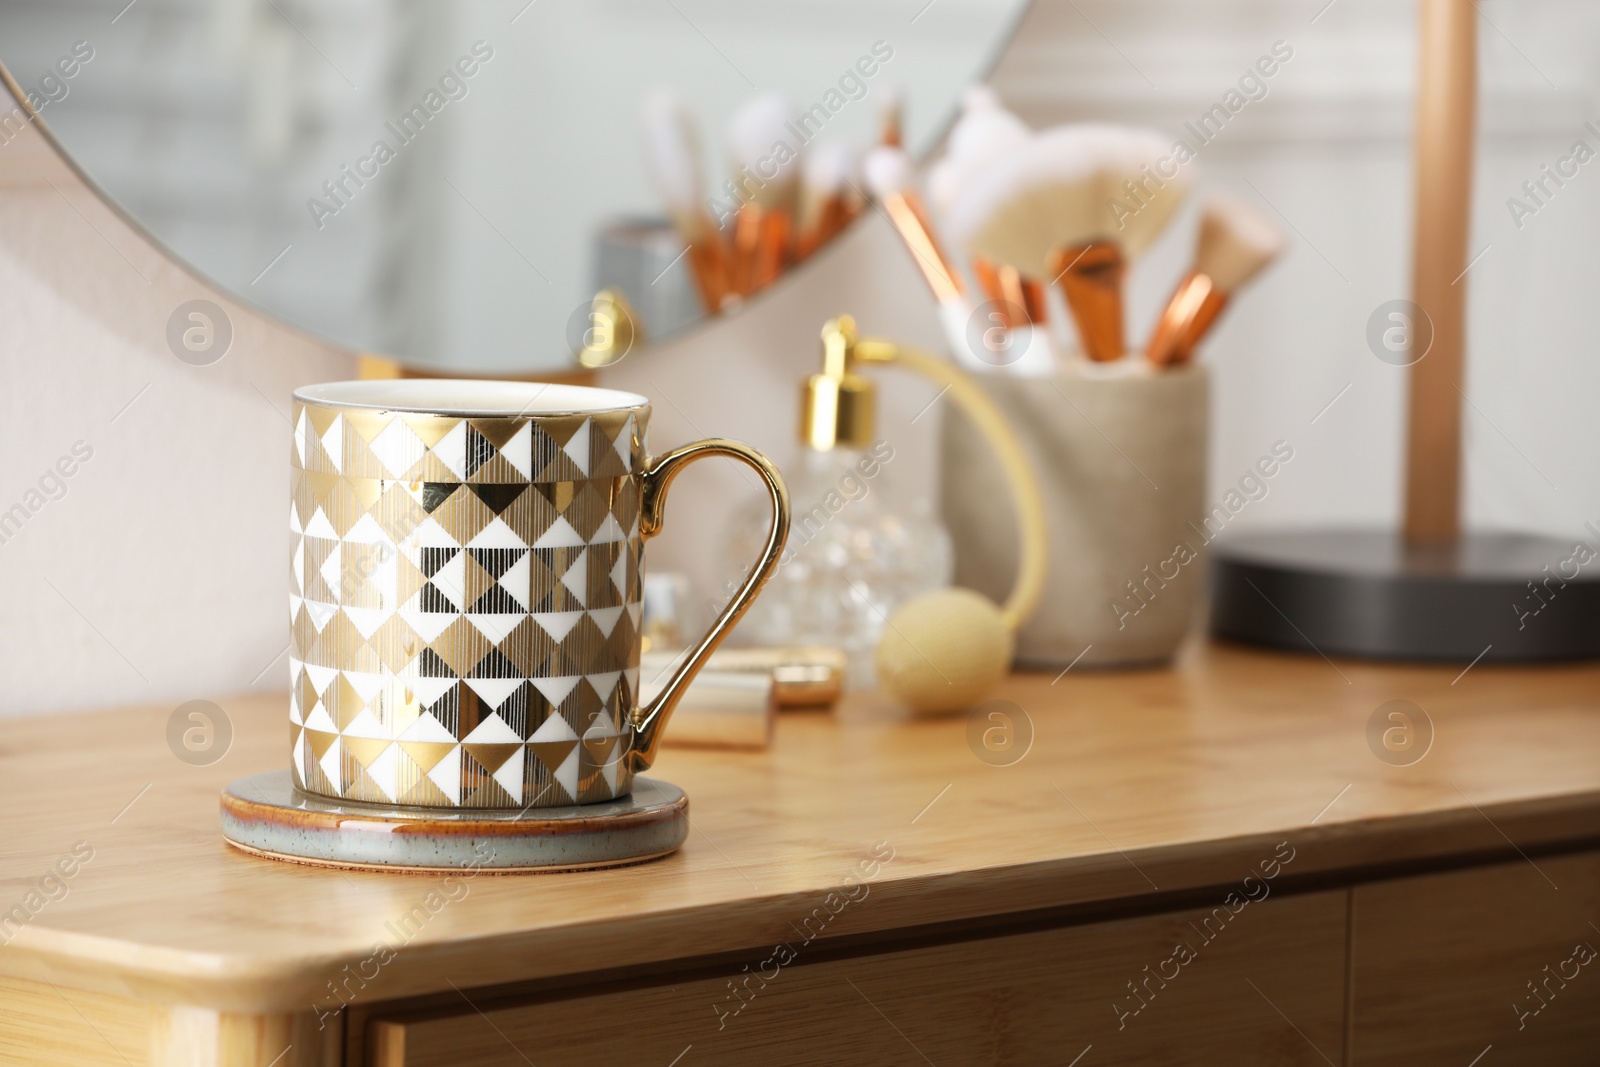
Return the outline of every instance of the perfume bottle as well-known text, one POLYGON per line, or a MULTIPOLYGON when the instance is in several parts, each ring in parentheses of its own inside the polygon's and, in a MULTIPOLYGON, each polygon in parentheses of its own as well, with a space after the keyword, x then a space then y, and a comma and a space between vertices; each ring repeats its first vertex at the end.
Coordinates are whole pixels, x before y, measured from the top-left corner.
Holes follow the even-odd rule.
MULTIPOLYGON (((873 685, 873 656, 887 619, 896 607, 913 596, 950 584, 953 566, 950 537, 927 503, 908 499, 895 476, 893 443, 874 436, 875 397, 871 380, 846 371, 844 354, 824 348, 824 371, 804 382, 800 439, 805 447, 793 469, 785 471, 792 513, 789 538, 778 569, 736 631, 743 642, 767 645, 821 645, 839 648, 847 655, 846 685, 858 689, 873 685)), ((725 558, 739 567, 758 556, 766 535, 770 506, 754 498, 736 511, 725 558)), ((726 589, 735 589, 744 573, 729 573, 726 589)))

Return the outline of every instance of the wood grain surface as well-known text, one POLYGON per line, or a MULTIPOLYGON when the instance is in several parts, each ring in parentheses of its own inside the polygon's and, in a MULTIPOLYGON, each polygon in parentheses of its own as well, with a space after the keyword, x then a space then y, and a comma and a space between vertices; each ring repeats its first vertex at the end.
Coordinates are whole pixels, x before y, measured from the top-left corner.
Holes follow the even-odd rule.
POLYGON ((1481 1067, 1513 1065, 1593 1064, 1600 1056, 1600 853, 1515 860, 1495 866, 1421 876, 1354 888, 1352 1063, 1367 1067, 1470 1064, 1481 1056, 1481 1067))
POLYGON ((638 867, 564 875, 444 877, 328 871, 250 858, 225 846, 218 835, 217 792, 228 779, 280 765, 287 755, 286 698, 278 694, 215 698, 233 726, 231 748, 211 766, 186 765, 167 746, 170 706, 6 723, 0 730, 0 917, 21 905, 24 922, 0 925, 0 973, 82 989, 249 1014, 306 1011, 729 954, 774 943, 880 846, 894 853, 870 878, 870 896, 832 919, 824 942, 1033 911, 1069 916, 1114 906, 1154 911, 1183 906, 1239 879, 1280 840, 1297 850, 1282 879, 1309 888, 1467 858, 1508 858, 1600 841, 1600 668, 1387 668, 1197 644, 1171 670, 1014 676, 994 708, 1032 726, 1031 748, 1010 767, 978 759, 964 718, 917 722, 871 696, 853 698, 836 712, 785 715, 771 751, 747 754, 667 750, 657 772, 690 794, 693 830, 679 854, 638 867), (1410 767, 1383 762, 1368 745, 1368 721, 1381 703, 1414 700, 1433 724, 1431 750, 1410 767), (74 852, 93 851, 59 886, 41 881, 74 852))
POLYGON ((579 1002, 550 996, 512 1007, 458 999, 453 1014, 376 1021, 367 1061, 375 1067, 415 1067, 447 1063, 460 1067, 619 1067, 638 1064, 746 1065, 881 1064, 1095 1065, 1128 1064, 1155 1067, 1213 1064, 1317 1067, 1343 1058, 1346 889, 1247 904, 1223 924, 1208 908, 810 964, 803 951, 788 965, 752 960, 754 976, 732 964, 713 975, 598 993, 579 1002), (1178 943, 1194 953, 1181 965, 1172 957, 1178 943))
POLYGON ((12 1067, 57 1067, 62 1064, 86 1067, 127 1064, 139 1067, 146 1063, 147 1041, 158 1009, 149 1004, 107 994, 66 988, 47 982, 0 977, 0 1062, 12 1067))

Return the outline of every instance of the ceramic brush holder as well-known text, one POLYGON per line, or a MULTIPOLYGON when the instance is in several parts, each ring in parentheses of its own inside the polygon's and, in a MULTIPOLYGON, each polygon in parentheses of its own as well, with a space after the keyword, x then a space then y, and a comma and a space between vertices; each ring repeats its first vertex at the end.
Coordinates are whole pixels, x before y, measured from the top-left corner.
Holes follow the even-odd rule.
MULTIPOLYGON (((1205 572, 1206 461, 1209 432, 1209 374, 1202 364, 1161 370, 1133 358, 1110 364, 1077 364, 1049 379, 986 375, 976 379, 1016 431, 1041 482, 1050 542, 1046 591, 1040 606, 1017 633, 1016 666, 1060 670, 1076 660, 1081 667, 1155 663, 1170 659, 1194 623, 1205 572)), ((946 412, 941 437, 942 514, 955 547, 955 583, 990 596, 1003 596, 1017 570, 1017 534, 1010 510, 994 502, 999 489, 991 457, 971 424, 956 411, 946 412)))

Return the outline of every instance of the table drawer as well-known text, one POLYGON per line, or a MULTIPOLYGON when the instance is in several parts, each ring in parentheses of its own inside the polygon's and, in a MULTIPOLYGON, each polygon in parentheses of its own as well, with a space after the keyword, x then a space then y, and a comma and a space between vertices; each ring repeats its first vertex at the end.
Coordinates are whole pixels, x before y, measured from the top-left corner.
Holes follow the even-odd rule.
POLYGON ((795 939, 796 958, 770 950, 753 954, 747 971, 737 965, 646 985, 597 989, 494 1006, 475 996, 451 1014, 374 1019, 368 1032, 368 1062, 379 1067, 420 1067, 433 1064, 600 1067, 612 1064, 704 1065, 761 1063, 770 1067, 823 1064, 1112 1064, 1338 1064, 1343 1057, 1347 890, 1229 904, 1196 910, 817 960, 795 939))
POLYGON ((1353 1064, 1363 1067, 1393 1064, 1498 1067, 1511 1064, 1590 1065, 1600 1061, 1600 957, 1581 962, 1600 948, 1600 853, 1546 857, 1356 887, 1353 911, 1353 1064))

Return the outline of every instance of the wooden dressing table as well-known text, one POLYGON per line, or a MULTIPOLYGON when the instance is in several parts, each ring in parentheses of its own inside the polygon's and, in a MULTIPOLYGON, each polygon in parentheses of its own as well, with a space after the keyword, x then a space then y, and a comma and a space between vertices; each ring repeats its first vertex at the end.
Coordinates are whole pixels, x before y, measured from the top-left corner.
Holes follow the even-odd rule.
POLYGON ((679 854, 637 867, 556 875, 435 877, 315 869, 246 857, 221 843, 216 793, 229 778, 283 764, 285 696, 267 693, 221 701, 236 731, 228 755, 210 767, 184 765, 166 747, 167 706, 0 723, 0 1062, 27 1064, 329 1065, 876 1064, 1574 1064, 1600 1061, 1600 964, 1579 959, 1600 943, 1600 666, 1388 668, 1195 644, 1170 671, 1015 676, 1001 694, 1032 721, 1032 749, 1009 767, 978 759, 965 720, 913 721, 872 697, 853 698, 835 713, 786 714, 770 753, 732 755, 670 748, 654 772, 689 792, 694 829, 679 854), (1398 698, 1424 708, 1435 732, 1428 755, 1407 767, 1381 761, 1367 741, 1373 710, 1398 698))

